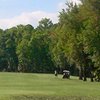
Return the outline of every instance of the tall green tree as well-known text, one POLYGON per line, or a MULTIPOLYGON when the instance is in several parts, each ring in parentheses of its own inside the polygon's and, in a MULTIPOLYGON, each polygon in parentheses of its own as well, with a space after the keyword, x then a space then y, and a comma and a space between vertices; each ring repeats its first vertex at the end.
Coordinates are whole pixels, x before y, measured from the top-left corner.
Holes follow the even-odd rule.
MULTIPOLYGON (((85 52, 89 54, 90 55, 89 57, 92 61, 92 62, 94 65, 94 67, 97 67, 98 70, 100 67, 100 45, 99 47, 100 41, 100 19, 99 21, 100 17, 100 8, 99 4, 100 6, 100 1, 96 0, 84 0, 83 3, 83 4, 80 9, 81 9, 81 14, 84 13, 86 14, 84 15, 82 15, 84 20, 84 31, 83 29, 84 37, 84 46, 85 44, 84 48, 85 52)), ((93 68, 95 69, 97 68, 93 68)))
POLYGON ((51 28, 53 24, 51 20, 46 18, 44 19, 43 19, 39 22, 39 26, 37 26, 35 33, 34 32, 30 42, 31 58, 33 66, 33 71, 42 72, 49 72, 55 69, 53 68, 54 66, 52 61, 51 58, 49 47, 50 43, 50 39, 49 39, 51 28))
POLYGON ((29 42, 31 39, 32 33, 34 30, 34 28, 30 25, 24 25, 26 26, 22 25, 17 26, 18 29, 17 30, 17 38, 18 36, 17 44, 17 48, 16 52, 18 56, 18 62, 19 60, 18 67, 18 71, 27 72, 31 72, 30 57, 29 58, 30 51, 29 46, 29 42))
POLYGON ((8 64, 8 70, 11 71, 17 71, 18 62, 18 58, 16 52, 16 46, 17 48, 16 39, 16 29, 14 26, 13 28, 5 30, 6 38, 5 44, 6 46, 5 53, 6 51, 6 57, 8 64))

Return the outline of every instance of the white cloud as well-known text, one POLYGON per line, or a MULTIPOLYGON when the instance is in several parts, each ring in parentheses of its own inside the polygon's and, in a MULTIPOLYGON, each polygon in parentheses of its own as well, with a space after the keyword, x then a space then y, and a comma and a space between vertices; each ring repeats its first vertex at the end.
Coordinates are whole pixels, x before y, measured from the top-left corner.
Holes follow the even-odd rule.
MULTIPOLYGON (((61 10, 66 8, 67 6, 65 3, 67 2, 60 2, 58 5, 58 11, 62 11, 61 10)), ((68 0, 68 2, 73 2, 75 4, 76 3, 77 4, 81 4, 81 1, 79 0, 68 0)))
POLYGON ((74 3, 79 4, 82 2, 79 0, 69 0, 72 1, 74 3))
MULTIPOLYGON (((58 5, 58 12, 56 13, 52 13, 41 11, 26 12, 24 12, 21 14, 12 18, 6 18, 0 19, 0 28, 5 29, 10 28, 17 25, 22 24, 26 25, 27 24, 32 24, 35 28, 38 24, 38 21, 41 20, 41 19, 47 17, 45 18, 49 18, 54 22, 52 23, 57 23, 58 21, 58 17, 59 11, 60 11, 65 8, 66 8, 65 2, 60 2, 58 5)), ((69 0, 69 2, 72 1, 75 3, 75 1, 78 5, 80 2, 80 0, 69 0)), ((2 0, 4 1, 6 0, 2 0)))
POLYGON ((41 20, 41 19, 47 17, 45 18, 50 18, 53 22, 54 23, 58 22, 58 16, 57 18, 58 14, 56 13, 50 13, 42 11, 35 11, 31 12, 24 12, 20 15, 9 19, 0 19, 0 28, 7 29, 5 28, 10 28, 17 25, 22 24, 26 25, 27 24, 32 24, 33 26, 37 26, 38 25, 38 21, 41 20))

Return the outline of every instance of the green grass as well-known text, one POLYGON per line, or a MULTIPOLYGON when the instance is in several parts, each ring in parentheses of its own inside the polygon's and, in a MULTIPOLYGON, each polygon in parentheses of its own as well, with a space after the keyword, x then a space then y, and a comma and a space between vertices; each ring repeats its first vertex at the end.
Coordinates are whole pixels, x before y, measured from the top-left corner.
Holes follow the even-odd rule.
POLYGON ((35 74, 17 73, 0 73, 0 100, 100 100, 100 83, 96 82, 93 83, 88 81, 88 82, 79 81, 77 77, 71 77, 71 79, 70 80, 66 79, 62 79, 62 75, 60 75, 57 77, 56 77, 52 74, 35 74))

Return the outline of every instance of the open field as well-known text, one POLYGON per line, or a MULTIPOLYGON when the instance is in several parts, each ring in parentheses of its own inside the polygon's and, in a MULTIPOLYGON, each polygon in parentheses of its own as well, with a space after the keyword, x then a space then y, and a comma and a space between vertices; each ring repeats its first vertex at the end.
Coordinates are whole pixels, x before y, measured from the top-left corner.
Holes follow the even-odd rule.
POLYGON ((23 73, 25 74, 19 73, 0 73, 0 100, 100 100, 100 83, 96 82, 92 83, 88 81, 88 82, 79 81, 77 77, 71 77, 71 79, 70 80, 62 79, 62 76, 60 75, 57 77, 56 77, 52 74, 29 74, 23 73))

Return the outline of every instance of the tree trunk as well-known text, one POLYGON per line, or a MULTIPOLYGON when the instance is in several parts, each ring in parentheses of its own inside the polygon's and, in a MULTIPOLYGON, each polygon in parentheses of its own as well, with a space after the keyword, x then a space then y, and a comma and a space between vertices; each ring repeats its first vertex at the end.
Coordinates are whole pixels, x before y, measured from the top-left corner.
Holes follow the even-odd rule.
POLYGON ((93 78, 91 76, 91 82, 94 82, 93 78))
POLYGON ((80 67, 79 72, 79 80, 83 80, 83 71, 82 67, 80 67))
POLYGON ((84 67, 83 76, 84 77, 83 81, 87 81, 86 71, 86 67, 84 67))
POLYGON ((90 75, 91 81, 91 82, 95 81, 93 79, 94 76, 92 72, 90 73, 91 77, 90 75))

